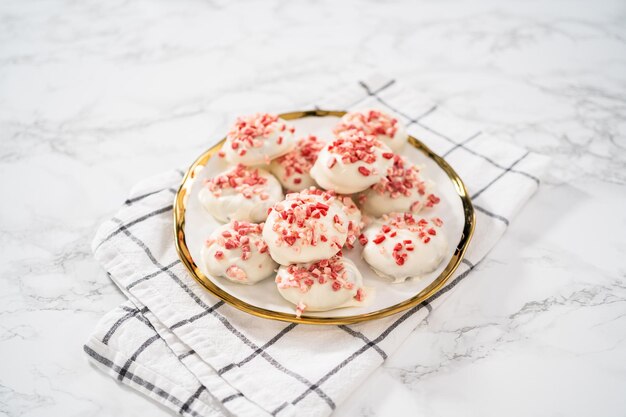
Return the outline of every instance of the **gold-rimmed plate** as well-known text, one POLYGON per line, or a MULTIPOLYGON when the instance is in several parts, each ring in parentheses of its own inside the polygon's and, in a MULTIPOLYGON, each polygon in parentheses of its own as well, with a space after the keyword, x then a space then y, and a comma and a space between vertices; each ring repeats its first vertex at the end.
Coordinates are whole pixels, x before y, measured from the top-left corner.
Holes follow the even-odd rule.
MULTIPOLYGON (((443 231, 449 243, 449 252, 439 268, 422 278, 398 284, 392 284, 378 277, 360 257, 361 247, 357 244, 354 249, 343 252, 357 264, 363 276, 365 286, 370 289, 371 297, 361 306, 334 310, 326 312, 310 312, 297 319, 294 313, 294 306, 280 296, 271 277, 253 286, 237 284, 221 278, 210 276, 201 261, 200 251, 209 234, 220 224, 202 208, 198 200, 198 193, 205 180, 225 170, 227 166, 222 158, 215 157, 224 143, 224 139, 202 154, 189 168, 176 195, 174 207, 175 241, 178 254, 191 275, 205 288, 217 297, 241 310, 259 317, 289 322, 313 324, 349 324, 381 318, 407 309, 427 300, 440 290, 458 267, 471 239, 475 224, 474 210, 463 181, 447 163, 416 138, 409 137, 409 143, 401 153, 412 162, 421 166, 425 176, 435 181, 441 202, 424 216, 440 216, 444 221, 443 231)), ((313 133, 322 139, 330 139, 332 128, 345 112, 341 111, 312 110, 280 114, 280 117, 295 125, 297 138, 313 133)))

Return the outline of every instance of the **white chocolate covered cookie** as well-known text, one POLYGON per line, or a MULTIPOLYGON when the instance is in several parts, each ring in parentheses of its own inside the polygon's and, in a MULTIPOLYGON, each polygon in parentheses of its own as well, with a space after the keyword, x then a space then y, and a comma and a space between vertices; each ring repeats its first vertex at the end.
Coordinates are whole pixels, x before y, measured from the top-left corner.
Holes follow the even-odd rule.
POLYGON ((386 173, 388 169, 392 164, 393 153, 388 147, 372 136, 368 136, 359 131, 347 131, 340 134, 336 139, 325 146, 320 153, 311 171, 311 175, 322 188, 342 194, 350 194, 362 191, 377 183, 386 173))
POLYGON ((387 145, 392 151, 396 152, 400 151, 407 141, 408 135, 404 126, 394 117, 379 110, 372 109, 346 113, 333 131, 337 134, 347 131, 354 130, 361 131, 366 134, 375 136, 376 138, 387 145))
POLYGON ((296 314, 299 318, 303 311, 324 311, 357 305, 362 302, 365 296, 361 274, 352 261, 340 255, 336 255, 332 258, 310 263, 281 266, 278 271, 275 280, 279 293, 288 301, 296 305, 296 314))
POLYGON ((235 164, 240 163, 248 166, 267 165, 275 158, 285 154, 293 149, 296 143, 294 136, 295 128, 290 126, 276 115, 264 113, 258 113, 253 115, 238 118, 234 125, 228 133, 221 153, 228 162, 235 164))
POLYGON ((398 155, 394 155, 394 165, 387 171, 387 175, 360 196, 358 200, 365 214, 375 217, 379 217, 387 213, 398 213, 409 212, 416 213, 425 208, 430 208, 439 203, 440 199, 434 193, 434 183, 421 177, 419 168, 398 155))
POLYGON ((198 196, 203 207, 219 221, 226 222, 233 220, 260 222, 266 219, 268 210, 271 206, 284 198, 281 186, 277 179, 267 171, 257 168, 250 168, 240 164, 205 182, 198 196))
POLYGON ((362 257, 380 276, 391 280, 395 283, 404 281, 409 278, 418 278, 436 269, 443 259, 447 252, 448 245, 444 235, 440 229, 443 223, 439 218, 428 219, 418 218, 409 213, 385 215, 366 228, 362 240, 364 247, 362 257))
POLYGON ((211 275, 224 277, 231 281, 243 284, 253 284, 270 276, 278 266, 269 255, 268 248, 261 235, 263 224, 233 221, 217 228, 207 240, 201 255, 207 270, 211 275))
POLYGON ((317 195, 312 195, 304 193, 293 193, 287 195, 285 200, 274 205, 271 209, 263 230, 263 237, 268 245, 271 256, 277 262, 283 265, 311 262, 329 258, 336 254, 345 243, 348 235, 348 224, 349 220, 341 205, 335 203, 335 198, 331 194, 317 195))

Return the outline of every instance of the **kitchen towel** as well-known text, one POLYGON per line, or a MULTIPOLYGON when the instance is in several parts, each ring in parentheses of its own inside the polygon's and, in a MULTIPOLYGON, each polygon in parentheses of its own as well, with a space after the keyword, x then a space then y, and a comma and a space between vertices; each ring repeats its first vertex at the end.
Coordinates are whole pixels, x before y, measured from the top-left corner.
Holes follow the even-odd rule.
POLYGON ((475 206, 477 219, 474 237, 462 264, 443 289, 430 300, 408 310, 380 320, 348 326, 322 326, 300 325, 261 319, 237 310, 211 295, 189 275, 179 259, 174 245, 172 203, 183 174, 181 170, 173 170, 138 184, 115 216, 100 227, 93 243, 94 256, 130 300, 105 316, 84 346, 86 354, 97 366, 115 378, 183 415, 204 416, 238 415, 243 416, 327 416, 387 358, 422 320, 443 302, 452 289, 463 291, 464 286, 471 285, 471 272, 498 240, 521 207, 538 188, 541 174, 547 163, 546 158, 484 134, 474 126, 429 103, 413 91, 392 80, 376 77, 355 84, 316 104, 319 108, 332 109, 377 108, 394 113, 408 126, 409 133, 421 140, 450 163, 466 183, 475 206))

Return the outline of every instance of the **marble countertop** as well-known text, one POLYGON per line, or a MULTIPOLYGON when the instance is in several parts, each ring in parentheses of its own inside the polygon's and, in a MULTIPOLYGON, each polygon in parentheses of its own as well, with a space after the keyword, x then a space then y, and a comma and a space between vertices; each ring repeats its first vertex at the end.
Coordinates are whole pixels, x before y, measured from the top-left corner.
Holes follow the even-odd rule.
POLYGON ((333 414, 339 416, 427 415, 432 416, 623 415, 626 405, 626 88, 626 7, 623 1, 477 2, 352 1, 334 2, 182 0, 38 1, 3 2, 0 6, 0 188, 5 198, 0 210, 0 414, 10 416, 56 416, 169 415, 167 411, 90 367, 81 346, 101 316, 124 299, 92 258, 89 245, 98 223, 112 214, 136 181, 170 167, 187 165, 232 116, 260 105, 295 108, 372 72, 388 74, 465 119, 481 124, 486 132, 554 158, 544 184, 471 279, 423 323, 388 361, 333 414))

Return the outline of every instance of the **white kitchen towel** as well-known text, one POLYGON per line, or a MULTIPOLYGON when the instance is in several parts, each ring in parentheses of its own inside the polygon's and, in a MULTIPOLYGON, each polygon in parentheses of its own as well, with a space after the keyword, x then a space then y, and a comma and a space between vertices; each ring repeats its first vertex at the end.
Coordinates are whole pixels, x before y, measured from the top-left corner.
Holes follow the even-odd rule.
POLYGON ((396 349, 421 320, 442 303, 451 289, 458 287, 495 244, 517 212, 539 186, 539 178, 547 162, 546 158, 483 134, 474 126, 453 116, 393 81, 378 78, 358 83, 317 104, 321 108, 344 109, 374 107, 395 113, 407 124, 410 134, 420 139, 449 162, 464 180, 474 201, 477 217, 476 232, 462 265, 443 289, 430 300, 397 315, 370 322, 347 326, 321 326, 299 325, 261 319, 242 312, 215 298, 191 278, 178 258, 174 245, 172 206, 174 195, 184 172, 177 170, 147 180, 137 185, 115 217, 101 226, 93 243, 95 257, 130 300, 104 317, 85 346, 86 353, 95 364, 116 378, 183 415, 216 416, 230 413, 243 416, 326 416, 396 349))

